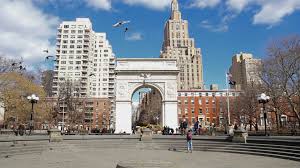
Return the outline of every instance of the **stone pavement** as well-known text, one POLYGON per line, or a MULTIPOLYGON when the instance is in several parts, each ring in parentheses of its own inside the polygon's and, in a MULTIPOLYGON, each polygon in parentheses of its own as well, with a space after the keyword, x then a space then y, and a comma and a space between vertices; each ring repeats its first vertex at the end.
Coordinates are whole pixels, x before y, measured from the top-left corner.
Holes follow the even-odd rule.
MULTIPOLYGON (((125 149, 90 149, 92 148, 86 149, 75 146, 77 145, 71 145, 62 149, 48 149, 39 154, 18 155, 7 158, 0 158, 0 167, 7 168, 67 168, 116 168, 117 163, 127 161, 133 161, 137 160, 139 161, 172 163, 174 168, 184 168, 188 167, 193 168, 199 167, 212 168, 267 168, 267 167, 278 168, 286 167, 291 168, 300 168, 300 162, 267 157, 248 155, 242 155, 226 153, 210 152, 196 151, 192 153, 187 153, 183 151, 153 150, 125 149)), ((157 166, 153 166, 152 168, 159 167, 157 166)))

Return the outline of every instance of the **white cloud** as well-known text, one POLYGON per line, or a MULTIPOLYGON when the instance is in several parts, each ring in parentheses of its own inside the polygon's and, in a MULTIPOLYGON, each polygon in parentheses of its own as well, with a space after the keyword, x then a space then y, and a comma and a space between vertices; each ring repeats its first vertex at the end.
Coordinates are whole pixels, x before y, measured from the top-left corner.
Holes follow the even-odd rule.
POLYGON ((253 1, 254 0, 227 0, 226 4, 229 8, 229 9, 233 10, 237 12, 241 12, 247 5, 253 1))
POLYGON ((129 41, 135 41, 142 40, 142 34, 140 33, 134 32, 136 33, 132 33, 127 36, 126 37, 125 39, 129 41))
POLYGON ((236 15, 244 11, 245 11, 246 8, 251 10, 255 12, 254 16, 253 17, 253 24, 260 24, 272 26, 277 24, 281 22, 283 18, 293 13, 298 10, 300 10, 300 0, 223 0, 225 1, 217 0, 194 0, 194 1, 191 6, 193 7, 204 8, 211 8, 215 7, 219 5, 225 4, 227 8, 227 11, 223 15, 222 17, 232 14, 232 15, 236 15))
POLYGON ((210 30, 208 31, 217 32, 224 32, 228 31, 229 27, 226 23, 222 23, 216 24, 211 23, 207 20, 203 20, 205 21, 202 21, 200 25, 201 27, 210 30))
POLYGON ((196 1, 192 3, 191 6, 192 7, 207 8, 212 8, 218 5, 221 1, 222 0, 193 0, 196 1))
POLYGON ((43 52, 44 49, 49 49, 53 55, 54 51, 54 47, 50 43, 50 39, 55 37, 56 33, 56 28, 59 22, 59 18, 57 17, 46 14, 36 7, 31 0, 2 0, 0 7, 0 20, 1 24, 0 29, 0 54, 6 57, 21 59, 19 58, 22 57, 25 63, 29 64, 36 63, 43 61, 45 56, 43 52))
POLYGON ((273 25, 277 24, 282 21, 283 18, 291 14, 297 10, 300 10, 300 0, 273 0, 273 2, 261 0, 257 0, 258 2, 261 6, 261 10, 255 14, 253 21, 254 24, 262 24, 273 25))
POLYGON ((123 0, 124 3, 130 5, 136 5, 143 6, 148 8, 157 10, 161 10, 165 9, 165 8, 170 6, 172 0, 123 0))
POLYGON ((107 10, 107 11, 112 9, 112 7, 111 0, 85 0, 88 6, 92 7, 96 9, 107 10))

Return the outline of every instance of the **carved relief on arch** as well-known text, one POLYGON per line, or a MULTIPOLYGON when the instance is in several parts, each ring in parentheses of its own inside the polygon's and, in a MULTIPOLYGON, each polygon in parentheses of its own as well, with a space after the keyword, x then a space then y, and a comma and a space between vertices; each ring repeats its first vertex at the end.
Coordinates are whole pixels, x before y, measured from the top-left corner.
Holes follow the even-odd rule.
POLYGON ((117 91, 116 89, 117 93, 117 97, 121 98, 122 99, 126 98, 127 97, 129 96, 125 94, 128 94, 128 83, 126 82, 119 82, 121 83, 117 83, 117 89, 116 87, 117 91))
POLYGON ((177 99, 177 88, 176 83, 172 83, 170 82, 168 83, 167 84, 167 88, 166 86, 167 93, 167 97, 170 99, 177 99))

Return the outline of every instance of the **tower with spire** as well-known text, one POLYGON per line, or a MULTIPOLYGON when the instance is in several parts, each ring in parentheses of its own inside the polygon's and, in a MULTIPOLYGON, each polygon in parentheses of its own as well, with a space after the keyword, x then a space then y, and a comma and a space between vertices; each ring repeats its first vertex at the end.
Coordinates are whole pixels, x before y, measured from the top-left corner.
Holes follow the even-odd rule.
POLYGON ((188 21, 181 18, 181 13, 179 9, 179 5, 177 0, 172 0, 171 5, 171 15, 169 20, 165 23, 164 34, 164 40, 162 45, 162 49, 160 57, 163 58, 170 58, 177 59, 177 65, 180 70, 177 80, 177 85, 179 90, 203 89, 203 75, 202 56, 200 48, 195 48, 195 44, 194 39, 189 37, 188 26, 188 21))

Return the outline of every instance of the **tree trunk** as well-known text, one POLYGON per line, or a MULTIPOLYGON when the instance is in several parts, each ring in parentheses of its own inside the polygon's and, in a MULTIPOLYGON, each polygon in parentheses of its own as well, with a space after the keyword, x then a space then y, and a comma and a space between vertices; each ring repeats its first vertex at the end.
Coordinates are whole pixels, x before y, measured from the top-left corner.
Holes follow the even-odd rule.
POLYGON ((277 110, 275 110, 276 120, 277 133, 279 133, 279 125, 278 114, 277 110))

